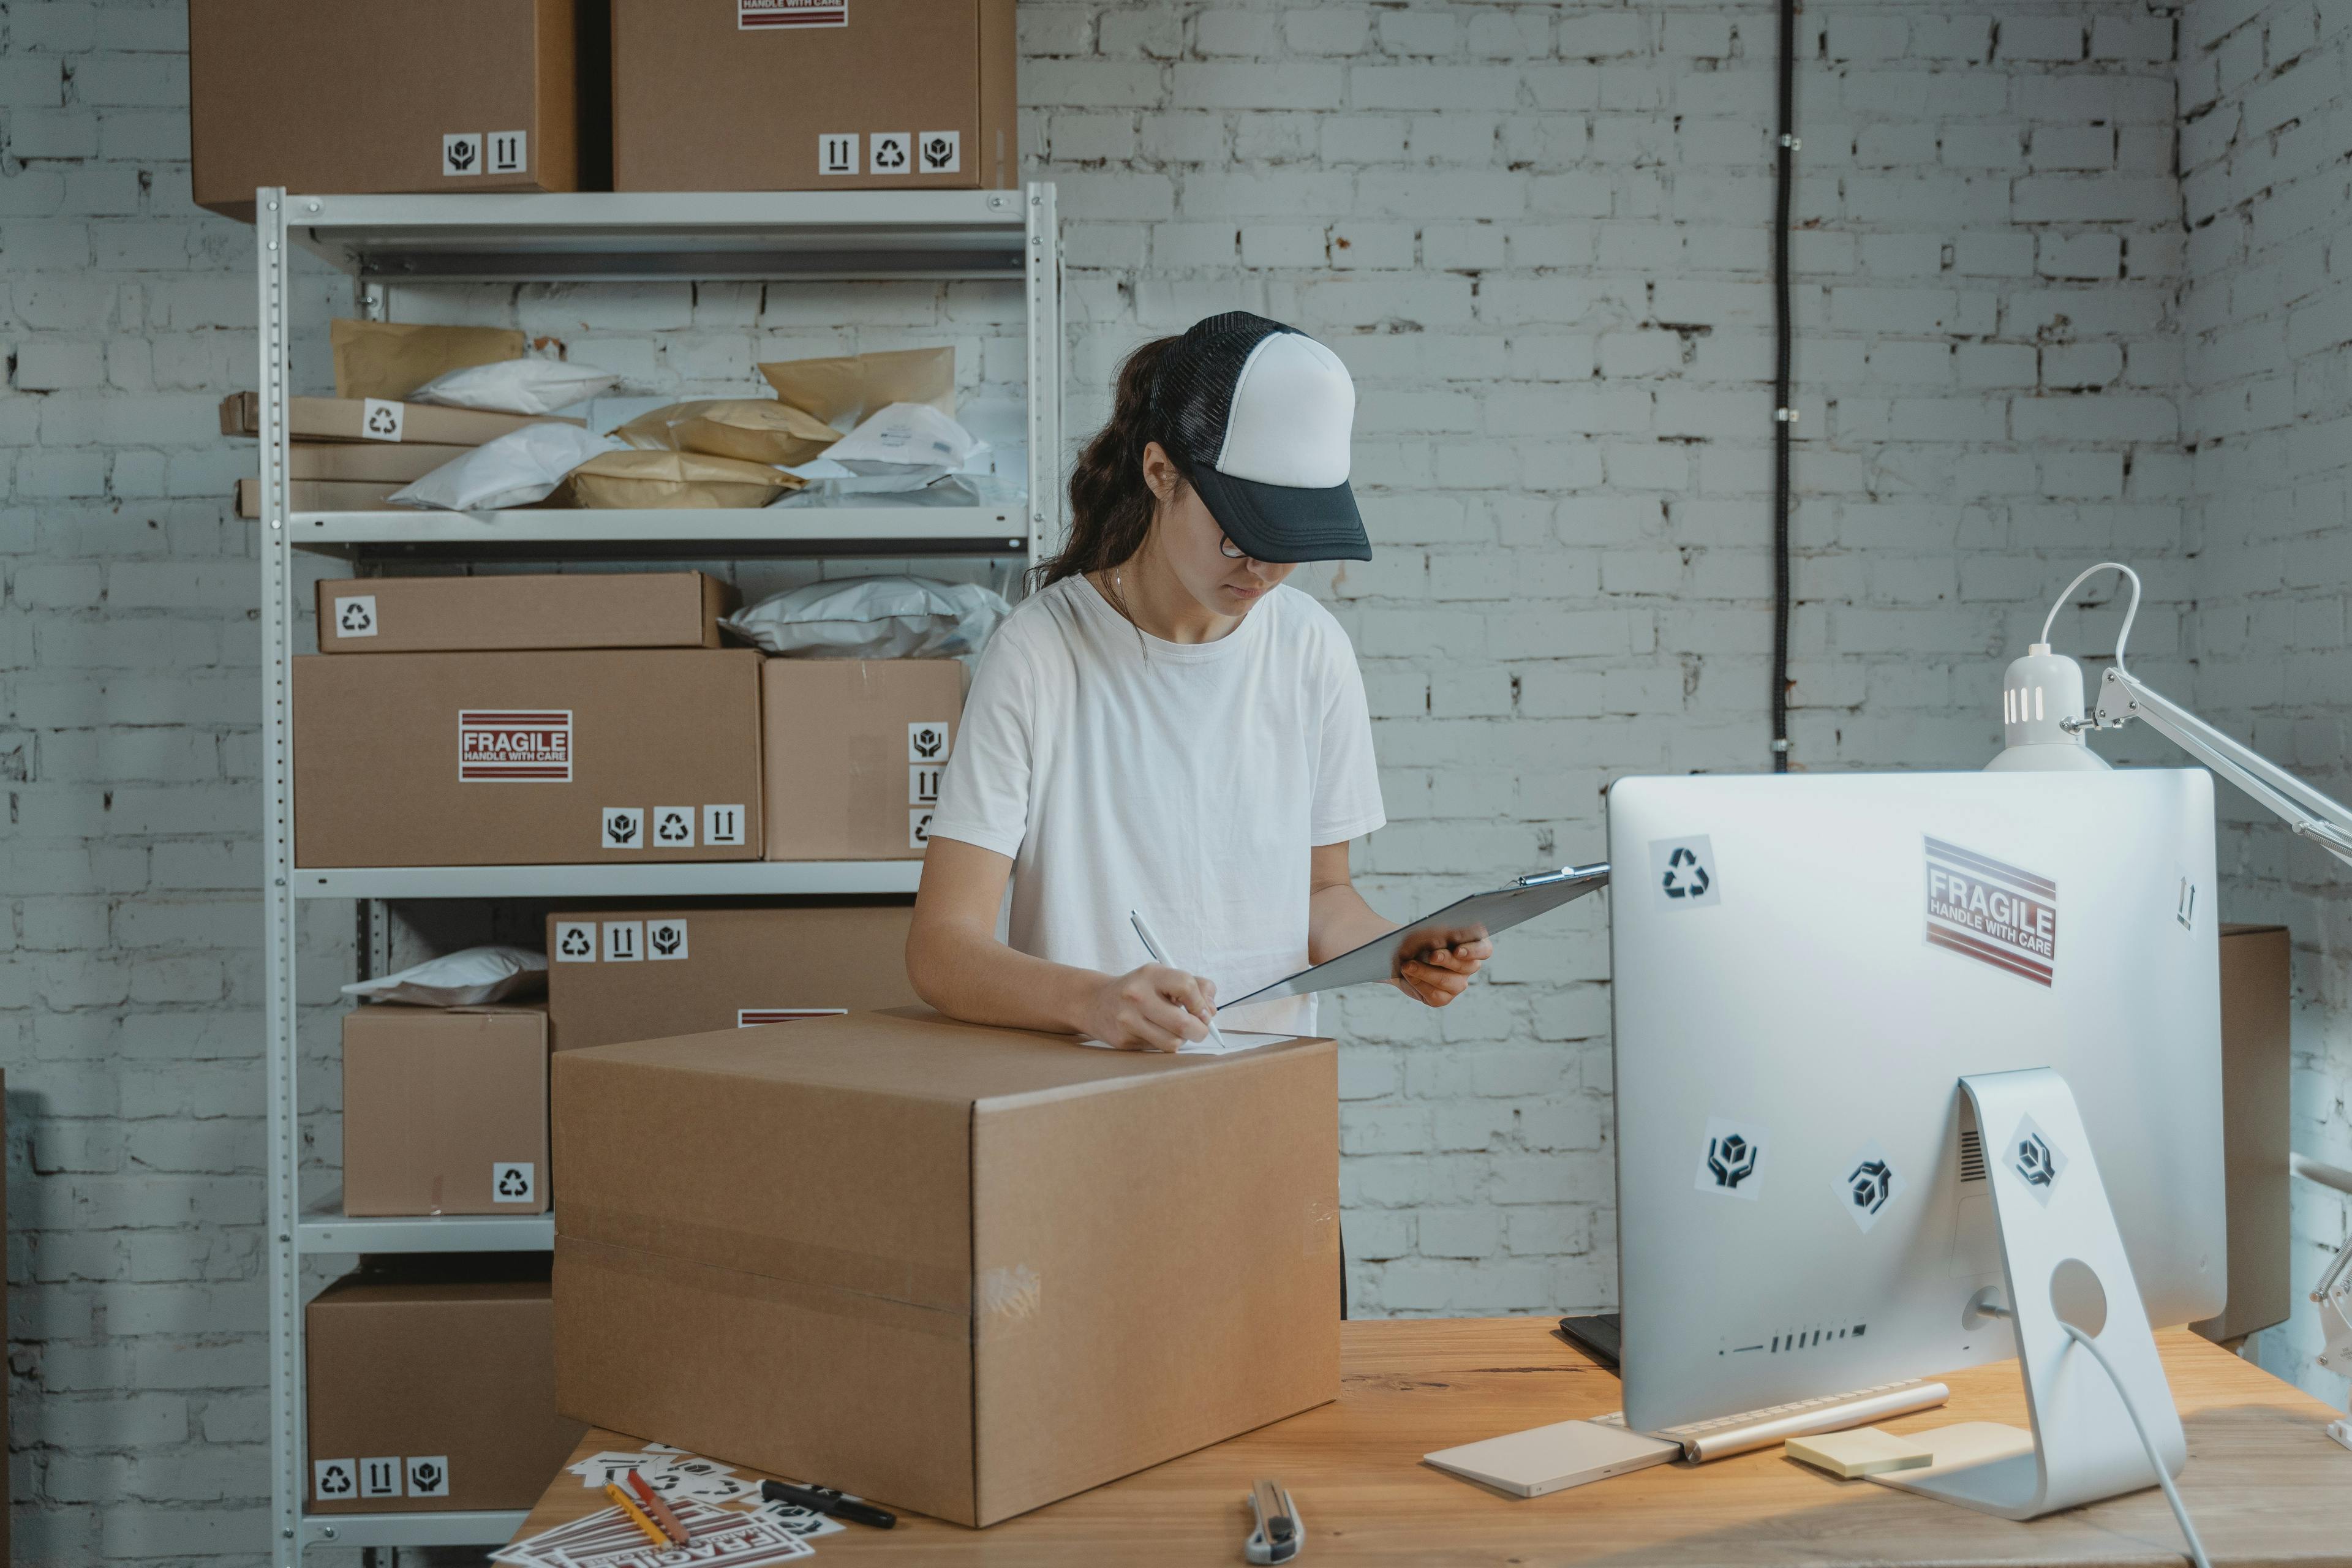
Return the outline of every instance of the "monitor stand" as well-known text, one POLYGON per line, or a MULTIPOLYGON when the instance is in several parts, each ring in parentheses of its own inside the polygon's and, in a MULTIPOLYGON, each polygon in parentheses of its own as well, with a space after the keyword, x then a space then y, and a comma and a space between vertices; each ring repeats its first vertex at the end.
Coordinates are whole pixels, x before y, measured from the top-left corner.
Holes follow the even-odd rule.
POLYGON ((2170 1474, 2178 1476, 2187 1458, 2184 1435, 2131 1269, 2073 1094, 2058 1072, 2039 1068, 1962 1078, 1984 1140, 2004 1265, 2007 1306, 1983 1289, 1964 1309, 1969 1328, 1999 1316, 2011 1320, 2033 1430, 1975 1422, 1910 1436, 1937 1454, 1931 1467, 1874 1475, 1871 1480, 2021 1521, 2158 1484, 2117 1388, 2094 1357, 2068 1336, 2060 1322, 2071 1321, 2095 1339, 2130 1393, 2170 1474))

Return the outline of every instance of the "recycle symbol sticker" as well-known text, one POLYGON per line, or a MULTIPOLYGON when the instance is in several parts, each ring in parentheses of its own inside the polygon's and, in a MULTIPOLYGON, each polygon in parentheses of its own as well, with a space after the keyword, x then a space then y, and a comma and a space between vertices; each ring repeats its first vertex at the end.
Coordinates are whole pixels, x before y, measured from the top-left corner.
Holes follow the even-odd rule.
POLYGON ((493 1201, 499 1203, 528 1203, 535 1200, 535 1171, 533 1163, 494 1162, 493 1166, 493 1201))
POLYGON ((339 636, 348 638, 373 637, 377 635, 376 607, 374 595, 335 597, 333 602, 335 628, 339 636))
POLYGON ((1720 887, 1710 839, 1706 835, 1676 839, 1654 841, 1649 845, 1653 883, 1671 908, 1689 908, 1719 903, 1720 887))

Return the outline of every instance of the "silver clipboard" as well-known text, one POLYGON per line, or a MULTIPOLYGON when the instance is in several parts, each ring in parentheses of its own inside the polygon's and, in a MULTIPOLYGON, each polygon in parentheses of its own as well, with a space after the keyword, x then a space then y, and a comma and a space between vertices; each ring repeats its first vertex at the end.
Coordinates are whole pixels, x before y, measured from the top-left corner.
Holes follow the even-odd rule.
POLYGON ((1470 941, 1504 931, 1607 885, 1610 868, 1606 863, 1523 876, 1503 889, 1470 896, 1423 917, 1392 932, 1232 1002, 1220 1002, 1221 1009, 1392 978, 1402 957, 1445 942, 1470 941))

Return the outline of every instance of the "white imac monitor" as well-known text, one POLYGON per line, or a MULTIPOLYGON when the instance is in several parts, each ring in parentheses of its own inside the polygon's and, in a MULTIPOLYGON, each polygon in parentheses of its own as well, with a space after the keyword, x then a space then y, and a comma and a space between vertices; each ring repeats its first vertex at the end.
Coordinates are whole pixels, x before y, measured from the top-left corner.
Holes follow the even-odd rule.
POLYGON ((1627 1424, 1643 1432, 2014 1355, 2011 1325, 1968 1311, 1972 1296, 2004 1278, 1982 1148, 1956 1083, 1961 1076, 2050 1067, 2072 1087, 2150 1323, 2175 1324, 2215 1315, 2224 1303, 2226 1265, 2212 785, 2203 770, 1623 778, 1608 794, 1623 1392, 1627 1424))

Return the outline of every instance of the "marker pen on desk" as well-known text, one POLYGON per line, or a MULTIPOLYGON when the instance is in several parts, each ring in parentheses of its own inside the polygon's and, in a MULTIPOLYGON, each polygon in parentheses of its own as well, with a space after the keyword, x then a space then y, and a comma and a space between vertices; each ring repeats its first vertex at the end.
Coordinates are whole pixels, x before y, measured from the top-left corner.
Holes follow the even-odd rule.
POLYGON ((804 1488, 775 1480, 764 1480, 760 1484, 763 1500, 790 1503, 824 1515, 886 1530, 895 1527, 897 1517, 885 1510, 820 1489, 804 1488))
MULTIPOLYGON (((1130 910, 1130 920, 1133 927, 1152 960, 1162 966, 1175 967, 1139 911, 1130 910)), ((1208 1038, 1222 1050, 1228 1047, 1213 1016, 1206 1021, 1208 1038)))

